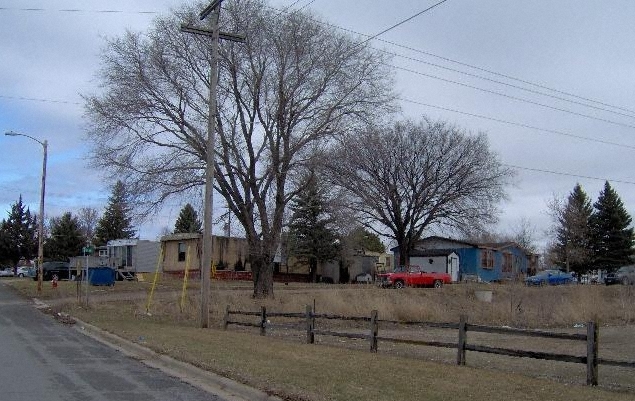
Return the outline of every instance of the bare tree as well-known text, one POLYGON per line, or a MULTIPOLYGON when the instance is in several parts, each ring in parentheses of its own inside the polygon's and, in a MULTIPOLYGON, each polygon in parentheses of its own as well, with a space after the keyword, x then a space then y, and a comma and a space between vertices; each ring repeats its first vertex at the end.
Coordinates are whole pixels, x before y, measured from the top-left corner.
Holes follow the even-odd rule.
POLYGON ((593 210, 590 199, 580 184, 576 184, 566 200, 555 196, 548 206, 553 222, 554 240, 550 247, 550 260, 568 271, 573 271, 579 274, 585 273, 591 268, 593 260, 593 253, 591 243, 591 236, 590 221, 593 210))
MULTIPOLYGON (((292 174, 311 158, 311 149, 322 146, 334 137, 385 113, 393 100, 391 75, 384 56, 365 44, 357 45, 351 37, 333 31, 302 11, 286 14, 270 9, 263 0, 224 1, 221 22, 225 31, 244 32, 248 39, 246 44, 222 43, 220 64, 218 130, 216 148, 215 187, 244 229, 250 248, 250 261, 254 279, 254 296, 263 297, 273 293, 273 258, 279 243, 286 205, 295 194, 289 181, 292 174)), ((204 181, 208 75, 210 62, 206 38, 179 33, 181 23, 195 20, 195 9, 186 8, 172 17, 157 20, 153 30, 146 35, 129 33, 124 37, 110 40, 103 56, 103 67, 99 78, 103 87, 103 94, 86 98, 95 165, 122 178, 131 192, 151 210, 172 196, 201 186, 204 181)))
POLYGON ((472 229, 476 226, 493 222, 496 216, 496 206, 504 197, 504 185, 513 172, 504 167, 490 149, 485 135, 471 136, 456 128, 442 123, 425 121, 420 123, 406 122, 398 123, 393 126, 373 127, 347 136, 327 159, 327 168, 334 183, 348 191, 355 198, 351 206, 362 218, 370 229, 373 222, 379 222, 390 231, 386 234, 399 244, 400 264, 407 264, 409 252, 427 229, 447 227, 460 230, 468 226, 472 229))
POLYGON ((83 207, 77 212, 77 217, 82 235, 86 243, 92 243, 95 233, 96 226, 99 219, 98 212, 95 208, 89 207, 83 207))

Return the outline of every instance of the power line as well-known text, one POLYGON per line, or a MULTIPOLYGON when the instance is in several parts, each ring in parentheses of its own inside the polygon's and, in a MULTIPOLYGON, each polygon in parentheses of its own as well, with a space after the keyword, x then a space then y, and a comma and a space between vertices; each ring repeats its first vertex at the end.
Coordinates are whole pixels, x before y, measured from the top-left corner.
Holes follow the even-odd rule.
POLYGON ((35 8, 28 8, 6 7, 0 7, 0 11, 14 11, 37 12, 55 12, 78 13, 91 13, 114 14, 157 14, 160 12, 154 11, 135 11, 113 10, 99 10, 77 9, 57 9, 35 8))
POLYGON ((559 100, 586 107, 619 115, 632 118, 635 118, 635 115, 612 110, 605 108, 574 100, 568 99, 563 97, 542 92, 537 90, 531 89, 505 82, 498 80, 475 74, 444 66, 419 59, 384 50, 379 50, 388 54, 409 60, 454 72, 468 76, 517 89, 531 93, 553 98, 559 100))
MULTIPOLYGON (((633 146, 607 141, 580 136, 559 131, 541 128, 533 126, 475 114, 423 103, 408 99, 401 99, 408 102, 422 105, 428 107, 436 108, 471 116, 486 119, 503 123, 567 136, 579 139, 629 148, 633 148, 633 146)), ((551 106, 525 99, 519 98, 490 90, 476 87, 459 82, 450 80, 401 67, 393 66, 394 68, 404 70, 416 74, 486 92, 533 104, 576 115, 614 124, 635 128, 634 126, 617 122, 611 120, 603 119, 572 111, 551 106)), ((60 100, 7 96, 0 95, 0 98, 56 103, 81 105, 81 103, 60 100)), ((461 71, 442 66, 416 59, 412 59, 416 61, 468 75, 514 87, 532 92, 532 90, 524 88, 461 71)), ((414 18, 430 9, 439 5, 448 0, 444 0, 412 16, 368 39, 369 40, 414 18)), ((297 0, 280 12, 284 12, 300 2, 302 0, 297 0)), ((124 12, 119 10, 101 10, 105 12, 115 11, 118 12, 124 12)), ((312 0, 301 8, 303 8, 311 4, 316 0, 312 0)), ((409 57, 387 52, 387 53, 406 58, 410 58, 409 57)), ((24 10, 41 10, 45 11, 47 9, 21 9, 24 10)), ((85 10, 59 10, 62 11, 87 11, 85 10)), ((340 27, 336 27, 342 30, 349 31, 351 30, 340 27)), ((537 92, 546 96, 550 95, 537 92)), ((557 98, 561 100, 567 100, 562 98, 557 98)), ((142 11, 138 13, 146 13, 142 11)), ((396 46, 405 47, 400 45, 396 46)))
POLYGON ((615 183, 627 184, 631 185, 635 185, 635 181, 615 180, 607 178, 603 178, 597 177, 580 175, 576 174, 561 172, 550 170, 533 168, 514 165, 502 163, 502 165, 512 168, 536 172, 545 173, 556 175, 567 176, 578 178, 582 178, 603 181, 607 181, 615 183))
POLYGON ((67 104, 78 105, 82 105, 82 103, 62 100, 49 99, 43 98, 35 98, 16 96, 0 95, 0 98, 10 99, 15 100, 32 101, 41 102, 52 103, 67 104))
MULTIPOLYGON (((423 14, 444 3, 449 0, 441 0, 435 4, 395 24, 389 27, 374 35, 370 36, 366 39, 356 44, 356 46, 359 46, 382 35, 387 32, 400 26, 423 14)), ((368 36, 367 34, 363 36, 368 36)))
POLYGON ((309 2, 305 4, 301 7, 294 11, 294 12, 298 12, 306 8, 315 2, 317 0, 310 0, 309 2))
POLYGON ((527 103, 554 110, 574 115, 608 123, 616 125, 635 129, 635 125, 632 125, 611 120, 593 116, 554 106, 549 105, 531 100, 522 98, 488 89, 482 88, 457 81, 448 79, 402 67, 397 66, 395 65, 387 64, 393 68, 419 75, 453 84, 488 93, 514 100, 527 103))
POLYGON ((483 119, 506 124, 555 134, 592 142, 615 146, 624 148, 635 149, 635 146, 626 144, 597 139, 551 129, 537 127, 532 125, 505 120, 494 117, 471 113, 455 109, 429 104, 406 98, 400 97, 399 100, 406 102, 437 109, 447 111, 464 115, 483 119))
MULTIPOLYGON (((397 47, 439 59, 445 61, 491 74, 539 88, 563 95, 568 96, 625 112, 631 114, 635 114, 633 110, 619 106, 612 105, 608 103, 578 95, 558 89, 553 88, 542 84, 519 78, 506 74, 497 72, 492 70, 442 56, 429 52, 409 46, 390 41, 380 38, 372 37, 381 42, 397 47)), ((316 22, 326 26, 338 29, 342 31, 369 38, 372 36, 364 33, 330 23, 313 19, 316 22)), ((401 57, 407 58, 407 57, 379 49, 378 50, 401 57)), ((366 43, 370 39, 366 39, 358 44, 366 43)))
MULTIPOLYGON (((362 33, 326 22, 314 20, 319 23, 336 28, 343 31, 353 33, 357 35, 366 36, 367 38, 356 45, 360 45, 374 39, 404 49, 422 54, 459 65, 467 67, 546 90, 556 93, 630 113, 629 115, 612 111, 582 103, 547 94, 510 84, 494 80, 484 77, 417 59, 383 50, 386 53, 411 60, 467 75, 523 90, 566 101, 596 109, 630 117, 634 117, 635 111, 578 95, 519 78, 513 76, 470 64, 394 42, 379 38, 377 37, 413 19, 435 7, 443 3, 448 0, 443 0, 374 35, 370 35, 362 33)), ((19 8, 15 7, 0 7, 0 11, 21 11, 40 12, 51 11, 77 13, 101 13, 158 14, 159 12, 153 11, 96 10, 76 9, 19 8)), ((282 14, 302 0, 297 0, 290 5, 278 11, 282 14)), ((317 0, 312 0, 297 10, 291 12, 298 12, 310 5, 317 0)))

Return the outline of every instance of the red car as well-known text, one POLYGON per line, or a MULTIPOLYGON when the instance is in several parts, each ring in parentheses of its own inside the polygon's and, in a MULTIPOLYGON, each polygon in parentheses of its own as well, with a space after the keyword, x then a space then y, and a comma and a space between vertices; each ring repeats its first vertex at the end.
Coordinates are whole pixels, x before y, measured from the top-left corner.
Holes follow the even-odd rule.
POLYGON ((403 288, 407 286, 412 287, 432 287, 439 288, 446 284, 451 283, 451 277, 449 273, 431 272, 425 272, 418 266, 413 265, 409 266, 401 266, 393 271, 394 272, 378 274, 378 281, 382 287, 386 287, 403 288))

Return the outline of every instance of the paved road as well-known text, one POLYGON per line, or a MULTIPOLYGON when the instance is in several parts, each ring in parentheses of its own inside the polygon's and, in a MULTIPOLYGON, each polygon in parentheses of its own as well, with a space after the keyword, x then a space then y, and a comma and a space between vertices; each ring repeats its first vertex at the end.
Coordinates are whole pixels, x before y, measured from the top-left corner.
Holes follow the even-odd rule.
POLYGON ((210 394, 125 356, 40 312, 28 301, 19 297, 7 286, 0 281, 0 401, 170 401, 174 400, 193 401, 223 401, 217 396, 210 394))

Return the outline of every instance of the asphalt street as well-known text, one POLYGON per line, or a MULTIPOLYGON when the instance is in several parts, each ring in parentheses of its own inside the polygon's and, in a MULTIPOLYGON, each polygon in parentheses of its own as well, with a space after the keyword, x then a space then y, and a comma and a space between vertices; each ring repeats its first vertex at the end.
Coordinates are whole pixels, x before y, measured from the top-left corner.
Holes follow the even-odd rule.
POLYGON ((6 401, 160 401, 182 400, 187 401, 220 401, 224 399, 165 374, 119 352, 91 338, 37 310, 29 300, 25 300, 14 294, 11 288, 0 282, 0 400, 6 401))

